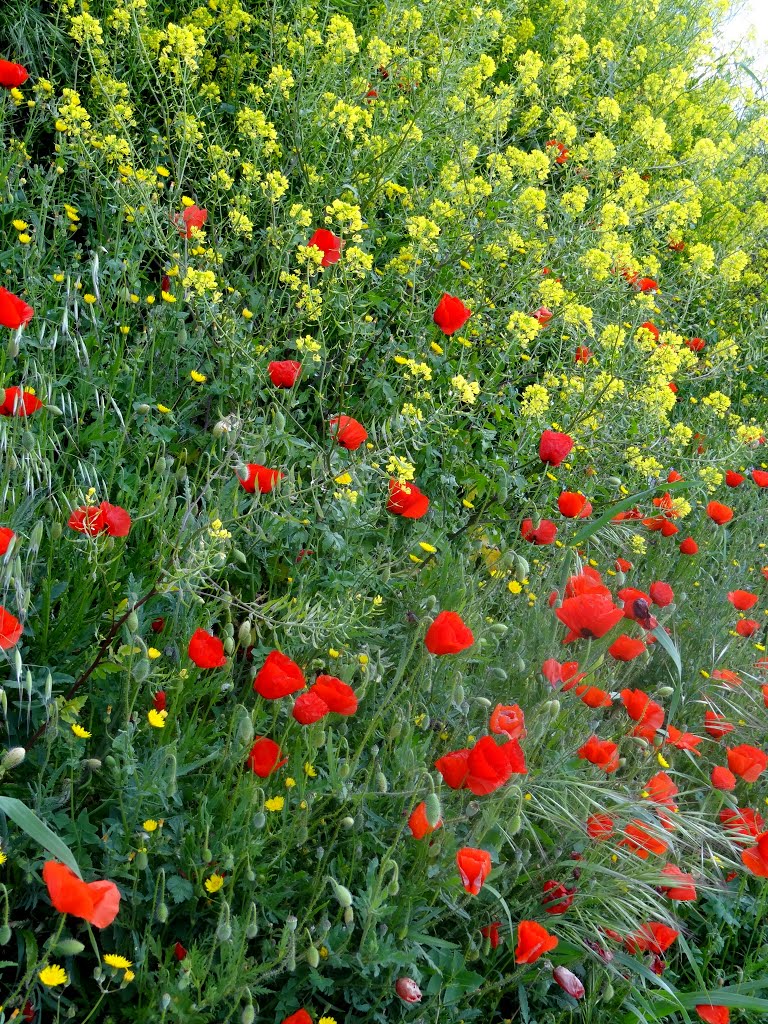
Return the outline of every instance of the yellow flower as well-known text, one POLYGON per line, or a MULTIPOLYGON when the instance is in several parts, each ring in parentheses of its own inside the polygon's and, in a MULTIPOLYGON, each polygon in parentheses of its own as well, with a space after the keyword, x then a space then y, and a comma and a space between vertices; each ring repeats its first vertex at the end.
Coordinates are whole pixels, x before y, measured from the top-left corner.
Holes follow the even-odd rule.
POLYGON ((156 168, 156 173, 162 177, 166 177, 170 176, 170 171, 162 165, 158 165, 156 168))
POLYGON ((163 653, 157 649, 153 647, 149 647, 147 651, 148 657, 152 660, 159 658, 163 653))
POLYGON ((342 486, 349 485, 352 481, 352 476, 346 472, 334 478, 336 483, 342 486))
POLYGON ((161 298, 164 302, 169 303, 175 303, 177 300, 175 296, 168 292, 161 290, 161 298))
POLYGON ((296 780, 292 777, 287 777, 284 782, 286 788, 294 788, 296 785, 296 780))
POLYGON ((164 414, 168 414, 172 412, 171 408, 168 407, 162 404, 158 403, 156 407, 157 407, 158 411, 164 414))
POLYGON ((329 657, 334 658, 334 659, 339 657, 341 653, 337 650, 333 648, 329 648, 328 655, 329 653, 329 657))
POLYGON ((135 973, 130 970, 126 970, 124 974, 124 983, 128 983, 132 982, 135 978, 135 973))
POLYGON ((166 710, 158 711, 153 709, 148 712, 148 722, 152 727, 160 729, 165 727, 165 723, 168 713, 166 710))
POLYGON ((369 657, 366 653, 361 653, 358 657, 359 664, 363 667, 367 666, 369 662, 369 657))
POLYGON ((243 319, 250 320, 254 314, 247 308, 243 308, 242 313, 243 319))
POLYGON ((45 967, 39 972, 38 977, 43 984, 48 987, 53 987, 64 984, 68 984, 68 977, 66 971, 59 965, 53 964, 45 967))
POLYGON ((18 231, 24 231, 29 227, 28 223, 23 220, 19 219, 12 220, 12 226, 18 231))
POLYGON ((204 884, 205 888, 209 894, 215 894, 224 886, 224 876, 214 873, 207 879, 206 879, 204 884))
POLYGON ((317 775, 317 771, 314 767, 310 762, 305 762, 304 767, 304 771, 308 778, 315 778, 317 775))
POLYGON ((325 1016, 318 1021, 318 1024, 337 1024, 337 1020, 333 1017, 325 1016))
POLYGON ((194 200, 185 195, 181 197, 181 202, 184 207, 189 207, 194 205, 194 200))
POLYGON ((437 548, 426 542, 421 541, 423 542, 419 542, 419 545, 424 552, 431 554, 437 553, 437 548))
POLYGON ((83 297, 84 302, 92 306, 97 300, 96 296, 91 293, 86 293, 83 297))
POLYGON ((153 819, 146 819, 142 824, 143 830, 150 833, 156 831, 159 825, 158 821, 153 819))
POLYGON ((91 733, 78 724, 72 724, 71 729, 74 735, 79 738, 86 739, 91 738, 91 733))
POLYGON ((106 964, 114 968, 126 970, 134 965, 132 962, 123 956, 116 954, 104 954, 103 959, 106 964))
POLYGON ((196 383, 205 383, 208 377, 196 370, 191 370, 190 375, 191 379, 196 383))
POLYGON ((284 808, 285 800, 283 796, 276 796, 265 801, 265 808, 267 811, 274 812, 280 811, 284 808))
POLYGON ((18 236, 18 241, 22 244, 28 244, 31 240, 31 236, 26 233, 20 233, 18 236))
POLYGON ((7 857, 5 853, 1 848, 0 851, 0 866, 4 865, 7 861, 7 857))
POLYGON ((55 273, 54 275, 53 273, 53 278, 54 282, 58 283, 62 283, 64 280, 64 274, 60 273, 55 273))

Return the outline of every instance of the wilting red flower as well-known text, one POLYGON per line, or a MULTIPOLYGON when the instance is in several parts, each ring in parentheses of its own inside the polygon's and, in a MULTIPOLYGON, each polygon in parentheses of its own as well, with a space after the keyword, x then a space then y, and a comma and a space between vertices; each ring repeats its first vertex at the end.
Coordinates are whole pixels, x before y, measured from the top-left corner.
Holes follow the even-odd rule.
POLYGON ((734 790, 736 786, 736 777, 729 769, 722 766, 716 766, 712 769, 711 776, 711 780, 712 786, 716 789, 729 792, 734 790))
POLYGON ((593 355, 592 351, 586 346, 580 345, 575 349, 574 361, 578 364, 586 364, 589 362, 593 355))
POLYGON ((723 737, 733 731, 735 727, 726 720, 725 716, 710 710, 705 711, 705 731, 713 738, 718 739, 723 737))
POLYGON ((738 634, 743 637, 750 637, 756 633, 760 627, 758 620, 748 619, 741 619, 736 625, 735 629, 738 634))
POLYGON ((676 866, 667 864, 661 871, 663 878, 662 887, 670 899, 678 901, 696 901, 697 895, 693 875, 684 872, 676 866))
POLYGON ((491 870, 491 856, 486 850, 468 847, 463 847, 457 852, 456 860, 462 883, 467 892, 472 895, 477 895, 491 870))
POLYGON ((678 931, 665 924, 658 922, 651 922, 642 926, 633 936, 626 937, 625 944, 629 952, 633 953, 638 951, 655 953, 661 955, 672 945, 679 935, 678 931))
POLYGON ((474 637, 472 632, 457 613, 450 611, 441 611, 430 626, 425 635, 425 645, 431 654, 439 656, 458 653, 472 646, 474 642, 474 637))
POLYGON ((0 556, 5 555, 8 550, 11 543, 16 536, 13 530, 6 527, 0 527, 0 556))
POLYGON ((555 948, 558 944, 558 939, 537 922, 529 920, 519 922, 517 931, 518 941, 515 953, 515 963, 520 964, 529 964, 535 962, 541 956, 555 948))
POLYGON ((423 801, 414 808, 409 817, 408 822, 408 826, 413 837, 419 841, 443 825, 443 820, 441 816, 434 826, 430 825, 426 813, 426 803, 423 801))
POLYGON ((688 555, 695 555, 699 549, 697 544, 694 539, 689 537, 682 541, 679 547, 681 554, 688 555))
POLYGON ((746 782, 755 782, 768 765, 768 755, 756 747, 747 744, 743 744, 727 750, 728 767, 733 773, 741 778, 746 782))
POLYGON ((357 450, 368 438, 368 433, 361 423, 346 414, 332 417, 329 424, 332 435, 338 444, 344 448, 351 451, 357 450))
POLYGON ((678 749, 692 751, 697 757, 702 755, 696 748, 704 739, 690 733, 681 731, 670 724, 667 728, 667 738, 666 742, 678 749))
POLYGON ((389 479, 389 496, 386 506, 388 512, 411 519, 418 519, 423 517, 429 509, 429 499, 414 483, 400 484, 396 479, 389 479))
POLYGON ((420 1002, 422 998, 422 994, 418 985, 413 979, 406 977, 400 977, 395 984, 395 989, 396 993, 405 1003, 412 1004, 420 1002))
POLYGON ((550 684, 554 687, 561 682, 563 691, 571 690, 580 683, 586 674, 578 672, 579 666, 578 661, 568 661, 561 664, 555 659, 547 659, 542 665, 542 673, 550 684))
POLYGON ((586 823, 586 830, 589 837, 596 841, 605 841, 613 835, 614 829, 614 820, 609 814, 599 813, 588 816, 586 823))
POLYGON ((346 243, 340 238, 327 229, 317 229, 307 243, 307 247, 316 246, 323 254, 321 265, 324 267, 337 263, 341 255, 341 251, 346 243))
POLYGON ((28 304, 5 288, 0 285, 0 326, 6 327, 10 329, 16 329, 29 323, 35 313, 28 304))
POLYGON ((768 832, 757 837, 757 846, 742 851, 741 856, 742 861, 751 873, 759 877, 768 877, 768 832))
POLYGON ((559 915, 565 913, 572 905, 576 889, 569 889, 564 884, 554 880, 548 880, 543 885, 542 903, 546 913, 553 915, 559 915))
POLYGON ((29 72, 20 64, 0 59, 0 87, 11 89, 16 88, 23 84, 29 77, 29 72))
POLYGON ((188 644, 188 654, 191 660, 199 667, 205 669, 224 667, 227 662, 222 641, 204 629, 198 627, 193 634, 188 644))
POLYGON ((188 951, 181 943, 177 941, 174 947, 174 955, 178 961, 183 961, 187 957, 188 951))
POLYGON ((312 1024, 312 1019, 309 1013, 303 1007, 290 1015, 283 1020, 282 1024, 312 1024))
POLYGON ((731 520, 734 514, 732 509, 726 505, 716 501, 710 501, 706 508, 706 512, 709 518, 713 520, 718 525, 723 525, 731 520))
POLYGON ((297 698, 292 709, 293 718, 303 725, 309 725, 324 718, 329 712, 329 708, 320 695, 309 690, 300 694, 297 698))
POLYGON ((609 774, 617 770, 619 764, 618 745, 610 740, 601 740, 594 734, 578 751, 579 759, 587 760, 592 764, 600 768, 609 774))
POLYGON ((256 692, 266 699, 277 699, 302 689, 305 685, 305 678, 300 668, 292 659, 278 651, 274 650, 267 657, 264 663, 254 679, 253 687, 256 692))
POLYGON ((501 941, 499 933, 501 925, 501 921, 495 921, 487 925, 481 927, 480 932, 483 937, 489 939, 491 949, 497 949, 501 941))
POLYGON ((276 742, 266 737, 259 737, 255 741, 247 758, 247 762, 252 771, 262 779, 266 778, 286 763, 288 759, 282 755, 282 751, 276 742))
POLYGON ((653 583, 649 589, 649 592, 652 602, 659 607, 666 607, 674 601, 674 593, 673 588, 667 583, 659 581, 653 583))
POLYGON ((565 638, 564 643, 568 643, 576 639, 600 638, 610 631, 623 617, 623 610, 615 606, 610 596, 587 592, 565 599, 560 607, 555 612, 558 619, 568 628, 569 632, 565 638))
POLYGON ((113 922, 118 913, 121 896, 119 889, 114 882, 106 880, 87 883, 82 880, 68 867, 61 863, 49 860, 44 863, 42 874, 52 903, 57 911, 80 918, 100 929, 107 927, 113 922))
POLYGON ((546 148, 549 150, 557 150, 557 155, 554 159, 554 163, 561 165, 567 161, 570 155, 569 151, 564 144, 556 140, 551 140, 546 143, 546 148))
POLYGON ((265 494, 271 492, 277 484, 284 476, 283 472, 257 464, 246 464, 247 476, 243 479, 238 477, 239 484, 249 493, 255 493, 257 489, 260 493, 265 494))
POLYGON ((696 1012, 702 1021, 706 1024, 729 1024, 730 1016, 728 1007, 703 1004, 697 1004, 695 1007, 696 1012))
POLYGON ((742 474, 732 470, 728 470, 725 475, 725 481, 726 485, 732 488, 740 486, 746 479, 742 474))
POLYGON ((750 808, 740 808, 736 810, 729 808, 722 808, 719 813, 719 820, 724 827, 741 835, 749 838, 758 839, 763 832, 765 825, 764 819, 760 813, 750 808))
POLYGON ((636 658, 646 651, 645 643, 640 639, 632 638, 625 634, 622 634, 608 647, 608 654, 617 661, 627 662, 636 658))
POLYGON ((729 601, 737 610, 744 611, 751 609, 758 602, 758 596, 744 590, 737 590, 729 592, 727 596, 729 601))
POLYGON ((443 333, 449 336, 461 329, 472 315, 470 309, 458 298, 445 293, 441 298, 433 314, 433 320, 443 333))
POLYGON ((292 360, 284 360, 282 361, 273 361, 268 364, 268 372, 271 380, 274 386, 284 389, 292 388, 296 382, 300 374, 302 366, 301 362, 292 360))
POLYGON ((768 472, 762 470, 754 469, 752 472, 752 479, 757 485, 759 487, 763 488, 768 487, 768 472))
POLYGON ((195 205, 191 205, 184 208, 183 212, 174 214, 172 219, 174 224, 181 235, 190 240, 196 232, 203 227, 207 220, 208 216, 208 211, 195 205))
POLYGON ((162 690, 158 690, 153 697, 153 706, 156 711, 162 711, 167 709, 167 698, 166 693, 162 690))
POLYGON ((532 318, 536 319, 542 327, 546 327, 546 326, 552 318, 554 314, 546 306, 541 306, 531 314, 532 318))
POLYGON ((534 527, 533 520, 528 517, 521 522, 521 535, 525 540, 538 546, 544 546, 553 543, 557 532, 557 526, 550 520, 546 519, 542 519, 538 526, 534 527))
POLYGON ((539 448, 539 456, 540 460, 553 466, 559 466, 567 457, 573 448, 574 442, 570 435, 547 429, 541 433, 539 448))
POLYGON ((585 994, 585 988, 581 981, 574 973, 564 966, 560 965, 553 969, 552 975, 554 980, 563 991, 570 996, 576 999, 581 999, 585 994))
POLYGON ((163 616, 159 616, 151 621, 150 627, 152 631, 157 634, 161 633, 165 627, 165 619, 163 616))
POLYGON ((585 496, 576 492, 562 491, 558 498, 558 508, 562 515, 568 518, 573 518, 580 517, 584 510, 585 506, 589 504, 585 496))
POLYGON ((34 413, 43 407, 44 403, 30 392, 23 391, 19 386, 15 386, 5 389, 3 402, 0 406, 0 415, 25 417, 34 413))
POLYGON ((7 650, 13 647, 19 640, 23 632, 23 627, 17 618, 0 605, 0 649, 7 650))
POLYGON ((504 705, 498 704, 491 713, 489 725, 490 731, 495 734, 504 735, 511 740, 517 740, 526 736, 523 710, 517 705, 504 705))

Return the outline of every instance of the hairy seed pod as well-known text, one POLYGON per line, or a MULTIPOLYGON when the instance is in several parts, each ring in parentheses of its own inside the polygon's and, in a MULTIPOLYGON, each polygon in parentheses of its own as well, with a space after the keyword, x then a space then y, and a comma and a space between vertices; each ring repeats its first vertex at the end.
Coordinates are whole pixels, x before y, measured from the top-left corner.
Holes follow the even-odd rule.
POLYGON ((441 816, 441 806, 439 798, 436 793, 432 792, 427 795, 425 802, 425 814, 427 821, 431 828, 435 828, 441 816))
POLYGON ((329 876, 329 881, 334 891, 334 894, 339 904, 343 908, 351 908, 353 900, 351 892, 345 887, 339 884, 336 880, 329 876))
POLYGON ((307 961, 311 968, 315 968, 319 965, 320 957, 318 949, 312 944, 307 951, 306 956, 307 961))

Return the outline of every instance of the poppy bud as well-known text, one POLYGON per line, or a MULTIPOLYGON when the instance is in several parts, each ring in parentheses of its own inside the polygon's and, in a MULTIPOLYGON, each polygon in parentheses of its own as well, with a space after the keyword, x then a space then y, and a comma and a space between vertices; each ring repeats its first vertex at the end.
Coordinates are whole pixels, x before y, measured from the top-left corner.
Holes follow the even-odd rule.
POLYGON ((543 705, 542 709, 545 714, 554 718, 560 713, 561 707, 559 700, 554 699, 549 701, 548 701, 543 705))
POLYGON ((674 687, 665 686, 658 689, 658 696, 663 697, 671 696, 675 691, 674 687))
POLYGON ((169 911, 167 905, 162 901, 157 907, 156 911, 156 915, 157 919, 160 923, 167 923, 169 915, 169 911))
POLYGON ((5 771, 13 769, 24 761, 26 754, 25 748, 19 747, 10 748, 5 754, 0 764, 0 768, 5 771))
POLYGON ((334 891, 334 894, 340 906, 344 908, 351 908, 353 898, 351 892, 345 887, 339 884, 336 880, 329 876, 329 881, 334 891))
POLYGON ((163 1012, 167 1010, 171 1003, 171 997, 169 993, 164 993, 161 998, 160 1003, 160 1007, 163 1012))
POLYGON ((232 654, 235 648, 235 643, 232 637, 226 636, 223 643, 224 650, 226 654, 232 654))
POLYGON ((12 931, 7 923, 0 926, 0 945, 6 945, 10 940, 12 936, 12 931))
POLYGON ((353 907, 349 906, 344 909, 343 921, 345 925, 350 932, 354 928, 354 912, 353 907))
POLYGON ((250 645, 252 641, 252 624, 249 620, 245 620, 240 626, 238 632, 238 639, 242 647, 246 647, 250 645))
POLYGON ((427 822, 432 829, 436 828, 441 816, 441 807, 439 797, 433 791, 425 798, 425 811, 427 822))
POLYGON ((355 821, 353 817, 347 816, 342 818, 340 823, 343 828, 350 829, 354 827, 355 821))
POLYGON ((254 939, 258 934, 257 911, 256 905, 252 902, 250 906, 248 923, 246 927, 246 937, 250 940, 254 939))
POLYGON ((487 671, 488 678, 496 681, 505 682, 508 680, 508 674, 504 669, 497 666, 491 666, 487 671))
POLYGON ((569 995, 576 999, 581 999, 585 993, 585 989, 579 978, 572 972, 564 966, 558 966, 553 971, 553 978, 558 985, 569 995))
POLYGON ((388 782, 383 772, 379 770, 376 772, 375 779, 377 790, 381 793, 386 793, 388 790, 388 782))
POLYGON ((147 853, 142 850, 137 853, 134 863, 139 871, 143 871, 147 868, 148 862, 147 853))
POLYGON ((502 623, 493 623, 488 627, 488 632, 495 636, 504 637, 507 633, 509 628, 506 624, 502 623))
POLYGON ((311 968, 315 968, 318 966, 320 958, 318 949, 312 944, 307 951, 306 956, 307 961, 311 968))
POLYGON ((131 611, 127 617, 125 621, 126 627, 131 633, 135 633, 138 629, 139 623, 138 615, 135 611, 131 611))
POLYGON ((252 1024, 255 1020, 255 1010, 251 1002, 244 1007, 244 1008, 241 1014, 241 1024, 252 1024))
POLYGON ((74 956, 84 951, 85 947, 82 943, 72 938, 63 938, 56 942, 54 948, 55 952, 63 956, 74 956))
POLYGON ((420 1002, 422 998, 422 993, 417 983, 412 978, 402 977, 397 980, 395 984, 395 990, 398 996, 406 1003, 411 1004, 420 1002))

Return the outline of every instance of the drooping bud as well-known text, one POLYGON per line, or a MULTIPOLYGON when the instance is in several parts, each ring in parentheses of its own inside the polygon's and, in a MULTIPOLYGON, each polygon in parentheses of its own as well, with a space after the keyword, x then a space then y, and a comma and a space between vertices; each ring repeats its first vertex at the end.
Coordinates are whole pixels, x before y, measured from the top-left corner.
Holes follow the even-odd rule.
POLYGON ((413 979, 406 977, 402 977, 397 980, 395 984, 395 990, 397 994, 405 1003, 412 1004, 420 1002, 422 998, 422 994, 418 985, 413 979))
POLYGON ((558 985, 569 995, 576 999, 581 999, 585 994, 585 990, 584 986, 580 980, 574 973, 564 966, 558 966, 553 971, 553 978, 558 985))

